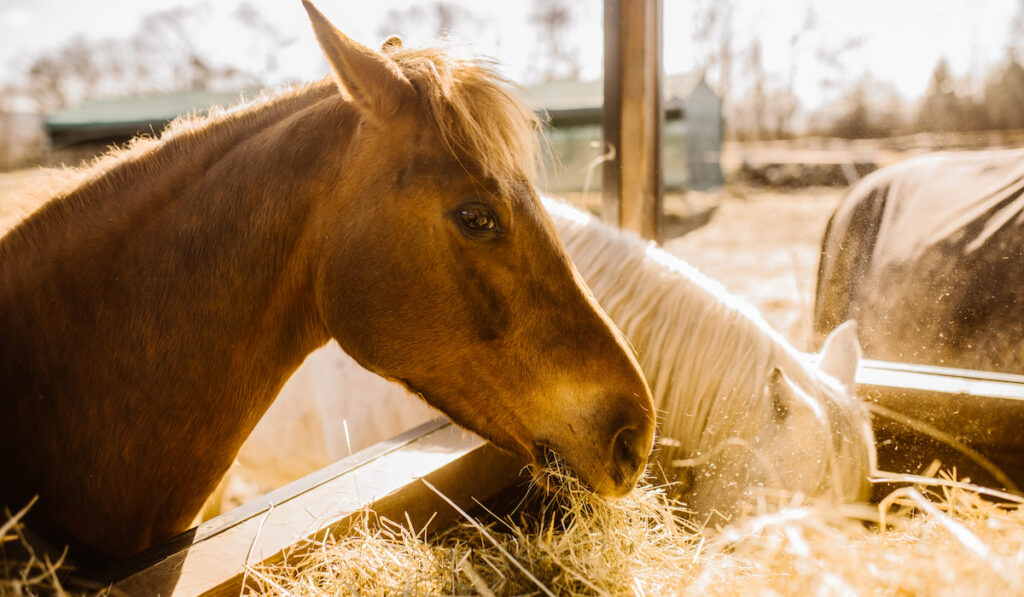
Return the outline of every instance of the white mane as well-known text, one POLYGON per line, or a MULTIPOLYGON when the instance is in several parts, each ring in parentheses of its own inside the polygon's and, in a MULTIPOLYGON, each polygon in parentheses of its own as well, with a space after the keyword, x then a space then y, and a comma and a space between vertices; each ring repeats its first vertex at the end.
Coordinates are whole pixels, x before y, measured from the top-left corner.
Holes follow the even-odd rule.
MULTIPOLYGON (((663 451, 662 463, 680 457, 688 459, 708 454, 737 437, 750 438, 770 417, 770 400, 765 391, 775 368, 808 393, 806 401, 824 437, 852 429, 854 436, 862 431, 868 420, 861 407, 836 380, 816 369, 808 358, 772 329, 754 308, 687 263, 637 237, 601 223, 596 218, 556 201, 544 200, 571 257, 604 309, 635 347, 639 363, 647 376, 659 414, 659 430, 679 445, 663 451), (833 402, 823 396, 838 397, 833 402)), ((829 483, 839 495, 853 495, 866 480, 864 437, 836 438, 836 454, 826 454, 823 465, 829 483)))
POLYGON ((557 201, 544 201, 558 228, 560 235, 574 261, 604 309, 639 351, 637 356, 645 372, 658 372, 648 377, 663 429, 670 429, 688 455, 701 448, 693 442, 703 436, 708 419, 742 413, 750 397, 761 395, 773 367, 783 365, 804 369, 796 349, 766 323, 756 309, 689 264, 646 241, 599 222, 591 216, 557 201))

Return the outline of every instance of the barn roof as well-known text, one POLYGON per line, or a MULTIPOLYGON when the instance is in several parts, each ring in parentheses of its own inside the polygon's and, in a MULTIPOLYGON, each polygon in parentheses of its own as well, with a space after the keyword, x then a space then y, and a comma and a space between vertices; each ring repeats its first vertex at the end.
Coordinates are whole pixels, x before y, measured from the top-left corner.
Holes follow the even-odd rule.
MULTIPOLYGON (((67 146, 83 142, 134 136, 140 132, 150 131, 157 132, 168 122, 180 115, 192 112, 204 113, 210 106, 235 104, 242 96, 254 96, 259 90, 249 89, 230 91, 197 90, 139 95, 121 98, 91 100, 49 115, 44 122, 47 133, 55 146, 67 146)), ((535 109, 546 110, 555 124, 599 123, 603 99, 603 84, 601 80, 574 81, 555 81, 527 87, 525 91, 526 99, 535 109)), ((681 104, 703 80, 703 73, 668 75, 664 80, 665 102, 671 117, 681 117, 681 104)))
POLYGON ((69 145, 84 141, 135 134, 151 129, 156 133, 165 124, 180 115, 192 112, 206 113, 210 106, 236 104, 241 97, 254 95, 258 90, 211 91, 207 90, 193 90, 168 93, 156 93, 117 98, 91 100, 59 111, 46 117, 43 124, 55 145, 69 145))
MULTIPOLYGON (((528 99, 535 108, 543 108, 549 111, 588 108, 600 108, 603 100, 603 81, 598 79, 589 81, 564 80, 548 82, 528 87, 526 89, 528 99)), ((703 74, 699 72, 669 75, 664 78, 663 86, 665 100, 668 105, 683 100, 690 95, 703 79, 703 74)))

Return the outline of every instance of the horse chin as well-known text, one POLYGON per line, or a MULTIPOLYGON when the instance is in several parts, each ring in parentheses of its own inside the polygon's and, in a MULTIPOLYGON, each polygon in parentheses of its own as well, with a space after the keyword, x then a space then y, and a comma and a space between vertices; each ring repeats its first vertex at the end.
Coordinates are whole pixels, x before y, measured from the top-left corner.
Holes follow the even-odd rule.
POLYGON ((565 461, 555 449, 542 442, 536 442, 529 467, 535 485, 541 489, 547 494, 559 496, 567 496, 581 490, 589 492, 594 491, 576 473, 565 461))
POLYGON ((564 459, 557 449, 550 446, 544 442, 537 442, 534 449, 532 461, 529 467, 534 483, 546 493, 555 496, 562 496, 567 497, 583 493, 596 495, 608 499, 618 499, 631 493, 634 484, 630 484, 625 490, 618 486, 610 490, 600 491, 582 477, 571 464, 564 459))

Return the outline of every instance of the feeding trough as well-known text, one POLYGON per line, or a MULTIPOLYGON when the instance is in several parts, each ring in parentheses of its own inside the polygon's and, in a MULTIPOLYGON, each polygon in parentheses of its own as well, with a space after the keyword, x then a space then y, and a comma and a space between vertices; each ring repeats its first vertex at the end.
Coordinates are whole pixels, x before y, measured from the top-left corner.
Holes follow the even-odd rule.
POLYGON ((471 508, 474 500, 486 500, 512 483, 525 464, 503 453, 481 439, 456 427, 442 417, 367 449, 202 524, 165 543, 152 548, 98 574, 99 578, 130 595, 155 594, 191 595, 209 592, 238 595, 246 567, 269 562, 308 539, 330 533, 342 533, 355 517, 368 509, 383 517, 406 522, 417 529, 444 526, 458 514, 421 481, 426 479, 461 507, 471 508))
MULTIPOLYGON (((524 464, 441 418, 421 426, 365 450, 211 520, 171 540, 99 573, 100 578, 128 594, 238 594, 248 568, 271 563, 288 551, 298 549, 311 538, 342 534, 368 509, 380 516, 411 525, 416 532, 426 527, 437 531, 458 519, 459 514, 423 482, 423 478, 465 511, 515 484, 524 464)), ((928 413, 940 409, 959 408, 966 423, 958 429, 938 429, 990 459, 997 459, 1000 450, 1020 450, 1019 430, 1024 423, 1024 377, 865 360, 857 373, 858 395, 913 420, 930 421, 928 413)), ((918 462, 905 455, 915 453, 913 446, 926 440, 925 434, 876 415, 874 429, 881 439, 879 455, 884 464, 901 464, 898 472, 918 472, 918 462)), ((965 470, 985 471, 964 455, 944 463, 965 470)), ((1007 470, 1020 483, 1020 470, 1007 470)))

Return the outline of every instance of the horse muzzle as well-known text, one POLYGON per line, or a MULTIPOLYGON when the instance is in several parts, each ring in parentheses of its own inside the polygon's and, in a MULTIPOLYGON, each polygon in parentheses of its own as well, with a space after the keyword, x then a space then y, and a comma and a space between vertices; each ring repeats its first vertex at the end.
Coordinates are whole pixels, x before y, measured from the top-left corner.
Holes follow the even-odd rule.
POLYGON ((540 485, 550 490, 558 487, 553 478, 559 476, 560 465, 564 465, 586 486, 600 496, 610 498, 619 498, 629 494, 644 473, 653 443, 654 427, 653 422, 647 420, 619 425, 612 434, 570 432, 566 437, 540 439, 534 443, 533 472, 540 485), (587 440, 602 435, 611 439, 596 445, 587 440))

